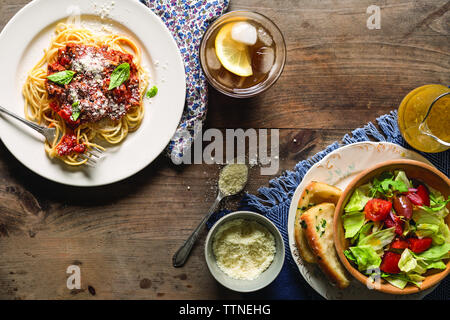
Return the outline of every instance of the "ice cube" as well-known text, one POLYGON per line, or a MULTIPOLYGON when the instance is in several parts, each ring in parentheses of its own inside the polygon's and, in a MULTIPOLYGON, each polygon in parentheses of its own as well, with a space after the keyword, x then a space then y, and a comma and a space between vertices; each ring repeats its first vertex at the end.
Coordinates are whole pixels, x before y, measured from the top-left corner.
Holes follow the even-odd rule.
POLYGON ((220 61, 218 59, 214 48, 208 48, 206 51, 206 60, 208 68, 212 70, 216 70, 220 69, 221 65, 220 61))
POLYGON ((264 73, 268 73, 271 69, 274 63, 275 54, 273 49, 271 48, 266 47, 262 47, 255 51, 255 52, 252 59, 253 63, 253 67, 255 72, 264 73))
POLYGON ((257 31, 257 34, 260 41, 265 45, 269 47, 272 46, 273 41, 272 37, 268 34, 264 28, 260 27, 259 27, 257 31))
POLYGON ((243 43, 247 45, 253 45, 256 43, 257 39, 257 31, 255 27, 254 26, 247 22, 237 22, 232 28, 231 33, 232 39, 238 42, 243 43))
POLYGON ((217 76, 217 80, 222 84, 227 87, 232 88, 235 86, 235 80, 232 74, 228 71, 222 68, 218 73, 217 76))

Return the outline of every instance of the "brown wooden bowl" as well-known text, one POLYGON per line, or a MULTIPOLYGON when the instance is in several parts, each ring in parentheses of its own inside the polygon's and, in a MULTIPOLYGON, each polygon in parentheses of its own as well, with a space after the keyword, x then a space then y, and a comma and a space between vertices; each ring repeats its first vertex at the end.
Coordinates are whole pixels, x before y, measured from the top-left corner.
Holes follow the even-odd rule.
MULTIPOLYGON (((373 178, 385 171, 400 170, 404 170, 409 179, 415 178, 424 182, 430 186, 438 190, 447 198, 450 192, 450 179, 437 169, 427 164, 412 160, 393 160, 381 163, 362 172, 354 178, 344 191, 337 205, 334 218, 334 236, 335 248, 342 263, 351 275, 364 284, 367 284, 368 278, 351 265, 343 253, 349 246, 348 240, 345 239, 341 216, 342 216, 345 206, 356 188, 373 180, 373 178)), ((384 280, 381 281, 381 285, 375 289, 385 293, 406 295, 416 293, 427 289, 437 284, 447 276, 450 272, 450 260, 448 260, 446 269, 439 272, 430 271, 424 275, 426 277, 420 288, 413 285, 409 284, 402 290, 390 284, 384 280)), ((450 226, 450 214, 445 219, 446 224, 450 226)), ((449 209, 450 204, 446 205, 449 209)))

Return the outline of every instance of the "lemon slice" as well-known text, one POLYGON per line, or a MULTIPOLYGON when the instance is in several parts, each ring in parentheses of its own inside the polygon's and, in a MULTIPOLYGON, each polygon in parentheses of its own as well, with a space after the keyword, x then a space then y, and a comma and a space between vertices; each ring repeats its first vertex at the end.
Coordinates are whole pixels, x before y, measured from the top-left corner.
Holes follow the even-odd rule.
POLYGON ((231 34, 233 27, 236 23, 228 23, 219 30, 215 40, 215 51, 218 58, 224 68, 233 73, 239 76, 246 77, 250 76, 253 74, 250 55, 247 45, 233 40, 231 34))

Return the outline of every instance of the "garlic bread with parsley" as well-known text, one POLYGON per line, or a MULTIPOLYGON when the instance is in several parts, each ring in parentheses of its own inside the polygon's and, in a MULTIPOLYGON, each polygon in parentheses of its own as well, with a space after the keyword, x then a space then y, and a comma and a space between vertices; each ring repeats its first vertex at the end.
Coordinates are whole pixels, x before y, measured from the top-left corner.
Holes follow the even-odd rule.
POLYGON ((317 263, 323 272, 326 274, 330 281, 342 289, 348 287, 350 283, 347 277, 346 272, 339 260, 335 249, 333 235, 333 220, 335 209, 335 205, 332 203, 321 203, 310 208, 303 213, 300 218, 302 222, 306 227, 304 230, 309 246, 315 255, 317 263))
POLYGON ((309 263, 317 263, 316 256, 309 246, 306 238, 305 229, 306 225, 300 218, 303 213, 311 207, 324 202, 337 204, 342 192, 340 189, 322 182, 313 181, 306 186, 301 195, 299 202, 298 201, 296 216, 294 226, 294 236, 299 253, 303 260, 309 263))

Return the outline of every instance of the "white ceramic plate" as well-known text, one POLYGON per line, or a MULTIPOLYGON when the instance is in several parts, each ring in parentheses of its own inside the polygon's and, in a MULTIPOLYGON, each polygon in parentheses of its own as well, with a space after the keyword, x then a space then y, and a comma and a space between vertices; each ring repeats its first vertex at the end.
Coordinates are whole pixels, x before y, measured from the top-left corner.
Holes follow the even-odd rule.
POLYGON ((415 294, 398 296, 382 293, 375 290, 370 290, 355 279, 352 279, 349 287, 344 290, 341 290, 331 285, 326 278, 317 265, 310 264, 303 261, 299 255, 295 242, 294 235, 294 224, 298 202, 300 198, 301 194, 308 183, 314 180, 324 182, 344 190, 354 177, 362 171, 379 163, 390 160, 399 159, 410 159, 424 162, 432 165, 429 161, 419 154, 392 143, 382 142, 377 143, 373 142, 361 142, 342 147, 330 153, 308 171, 294 193, 289 210, 288 227, 289 244, 292 256, 298 267, 301 274, 314 290, 327 299, 420 299, 431 292, 434 288, 429 289, 415 294))
POLYGON ((0 137, 11 153, 29 169, 46 178, 60 183, 77 186, 96 186, 116 182, 135 174, 153 161, 164 149, 173 135, 182 115, 185 99, 185 76, 183 62, 178 48, 169 31, 162 22, 152 11, 136 0, 107 1, 103 0, 74 0, 70 1, 50 0, 36 0, 28 4, 14 16, 0 34, 0 68, 2 72, 0 83, 2 90, 0 97, 0 105, 22 116, 24 103, 21 91, 27 73, 40 59, 48 46, 55 27, 58 22, 65 21, 74 14, 80 14, 80 24, 98 32, 111 32, 124 34, 134 39, 140 46, 143 56, 143 65, 150 75, 150 87, 156 84, 159 90, 155 98, 145 100, 146 115, 139 130, 131 134, 118 146, 107 150, 106 157, 94 168, 70 168, 59 160, 49 160, 44 151, 43 138, 37 133, 14 120, 0 116, 0 137))

